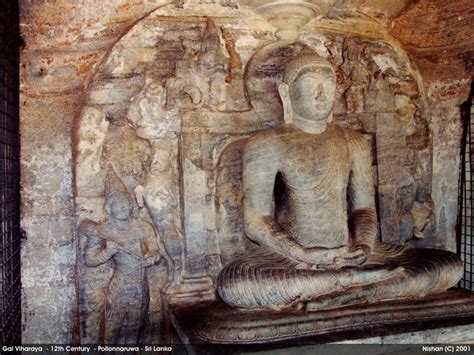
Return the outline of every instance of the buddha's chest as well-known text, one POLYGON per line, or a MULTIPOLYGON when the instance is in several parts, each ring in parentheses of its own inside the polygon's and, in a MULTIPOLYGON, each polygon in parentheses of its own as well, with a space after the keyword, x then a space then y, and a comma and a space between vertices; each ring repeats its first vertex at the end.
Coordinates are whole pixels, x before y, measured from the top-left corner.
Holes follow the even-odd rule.
POLYGON ((286 183, 291 187, 304 190, 308 189, 312 189, 319 186, 329 188, 325 185, 334 186, 341 186, 348 183, 350 169, 350 165, 347 147, 344 141, 335 136, 330 136, 323 139, 300 139, 295 141, 289 146, 281 160, 282 164, 281 172, 286 183))

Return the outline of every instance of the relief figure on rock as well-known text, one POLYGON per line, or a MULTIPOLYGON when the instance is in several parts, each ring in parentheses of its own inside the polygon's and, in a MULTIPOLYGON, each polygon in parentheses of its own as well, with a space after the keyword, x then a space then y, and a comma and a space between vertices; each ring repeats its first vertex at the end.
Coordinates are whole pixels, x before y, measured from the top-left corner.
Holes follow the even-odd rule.
POLYGON ((462 263, 455 254, 443 250, 413 248, 376 242, 377 220, 371 164, 372 158, 368 142, 361 133, 331 124, 336 84, 336 76, 330 63, 316 54, 301 54, 287 64, 283 81, 278 88, 283 105, 285 124, 256 134, 248 140, 243 150, 243 188, 244 228, 247 237, 259 246, 256 251, 227 265, 218 276, 218 291, 221 298, 232 307, 255 309, 259 308, 276 309, 295 307, 309 311, 365 302, 374 302, 391 299, 414 298, 443 291, 455 285, 462 275, 462 263))
POLYGON ((157 235, 151 225, 140 219, 133 216, 134 200, 119 177, 110 165, 107 174, 105 192, 105 206, 109 219, 101 223, 86 220, 82 222, 79 228, 80 234, 87 237, 84 255, 86 266, 95 267, 109 262, 113 263, 113 273, 104 291, 105 299, 102 311, 99 341, 106 344, 138 344, 143 334, 147 319, 150 296, 147 275, 147 268, 157 263, 161 259, 157 235))
POLYGON ((179 208, 179 182, 177 167, 178 143, 179 119, 177 118, 178 112, 176 108, 168 110, 166 106, 166 89, 161 85, 149 79, 142 92, 134 98, 128 112, 128 120, 135 130, 137 136, 148 141, 150 145, 150 161, 143 183, 135 187, 135 194, 139 207, 146 207, 153 223, 161 235, 164 246, 163 255, 167 260, 170 270, 170 278, 167 288, 167 292, 172 292, 181 281, 183 272, 184 242, 180 223, 179 208))

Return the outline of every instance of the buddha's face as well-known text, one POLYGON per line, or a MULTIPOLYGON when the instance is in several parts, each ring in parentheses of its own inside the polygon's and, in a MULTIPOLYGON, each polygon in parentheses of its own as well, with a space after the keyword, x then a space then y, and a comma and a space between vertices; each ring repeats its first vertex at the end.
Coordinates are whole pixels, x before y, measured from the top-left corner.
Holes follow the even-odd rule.
POLYGON ((289 87, 289 94, 293 111, 301 117, 308 120, 315 121, 324 121, 332 111, 334 105, 334 101, 336 85, 336 79, 334 73, 330 67, 321 65, 302 75, 293 82, 289 87))

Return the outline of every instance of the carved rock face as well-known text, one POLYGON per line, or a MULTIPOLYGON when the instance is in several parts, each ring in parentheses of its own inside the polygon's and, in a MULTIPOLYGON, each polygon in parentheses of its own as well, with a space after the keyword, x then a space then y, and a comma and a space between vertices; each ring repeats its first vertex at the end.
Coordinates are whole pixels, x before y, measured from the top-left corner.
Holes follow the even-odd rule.
MULTIPOLYGON (((386 231, 385 225, 398 227, 397 200, 398 182, 415 171, 410 161, 401 167, 392 151, 403 151, 409 161, 417 153, 424 163, 416 184, 429 186, 430 168, 430 142, 408 149, 404 139, 398 137, 397 109, 414 120, 413 107, 421 107, 417 86, 409 68, 394 48, 382 41, 368 40, 329 31, 321 33, 309 24, 298 42, 279 41, 268 44, 274 37, 273 28, 241 9, 226 7, 216 23, 201 16, 199 11, 169 6, 140 21, 114 48, 91 85, 91 98, 86 102, 79 125, 77 167, 77 208, 80 219, 102 220, 103 190, 105 174, 101 169, 110 162, 116 167, 129 191, 134 191, 138 203, 133 214, 154 225, 164 255, 169 254, 168 261, 171 287, 151 280, 164 280, 167 276, 165 265, 149 269, 150 309, 155 310, 153 322, 159 322, 158 294, 164 291, 170 304, 192 303, 216 297, 214 281, 223 267, 257 246, 245 237, 243 222, 242 153, 245 141, 257 131, 282 125, 284 109, 311 122, 330 121, 333 106, 335 123, 372 135, 374 154, 370 171, 379 183, 383 238, 399 238, 397 230, 386 231), (288 63, 297 56, 311 55, 315 49, 332 63, 337 74, 338 88, 330 65, 321 61, 298 67, 281 101, 277 89, 288 63), (394 95, 400 95, 395 106, 394 95), (237 23, 236 18, 246 19, 237 23)), ((98 334, 96 316, 100 307, 96 306, 95 292, 107 284, 111 274, 81 265, 81 296, 81 323, 88 343, 98 334)), ((305 150, 290 162, 296 167, 287 169, 305 183, 312 182, 302 176, 306 170, 323 168, 321 162, 336 161, 330 149, 319 149, 317 155, 310 151, 319 145, 301 144, 305 150), (313 165, 300 163, 307 158, 313 165)), ((275 175, 264 182, 270 185, 275 175)), ((423 124, 425 117, 418 113, 423 124)))
POLYGON ((129 122, 135 129, 137 136, 147 140, 154 140, 162 138, 172 131, 178 130, 176 117, 177 109, 168 110, 165 106, 166 102, 166 95, 165 90, 161 85, 149 80, 140 93, 136 97, 132 98, 127 117, 129 122))

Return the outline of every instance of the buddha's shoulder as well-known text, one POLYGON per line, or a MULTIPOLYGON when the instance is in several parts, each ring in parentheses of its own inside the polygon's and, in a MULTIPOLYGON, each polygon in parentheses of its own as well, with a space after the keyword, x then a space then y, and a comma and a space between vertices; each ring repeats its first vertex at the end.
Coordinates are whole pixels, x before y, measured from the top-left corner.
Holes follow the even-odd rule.
POLYGON ((285 144, 294 132, 288 127, 284 125, 284 126, 277 127, 264 130, 256 133, 249 138, 248 139, 245 145, 245 150, 254 150, 263 149, 267 147, 272 147, 272 149, 276 149, 281 146, 285 144))
POLYGON ((335 125, 334 126, 336 131, 338 131, 340 135, 344 137, 345 140, 351 149, 355 149, 359 150, 360 149, 365 150, 369 147, 369 143, 366 135, 358 131, 349 128, 345 128, 335 125))

